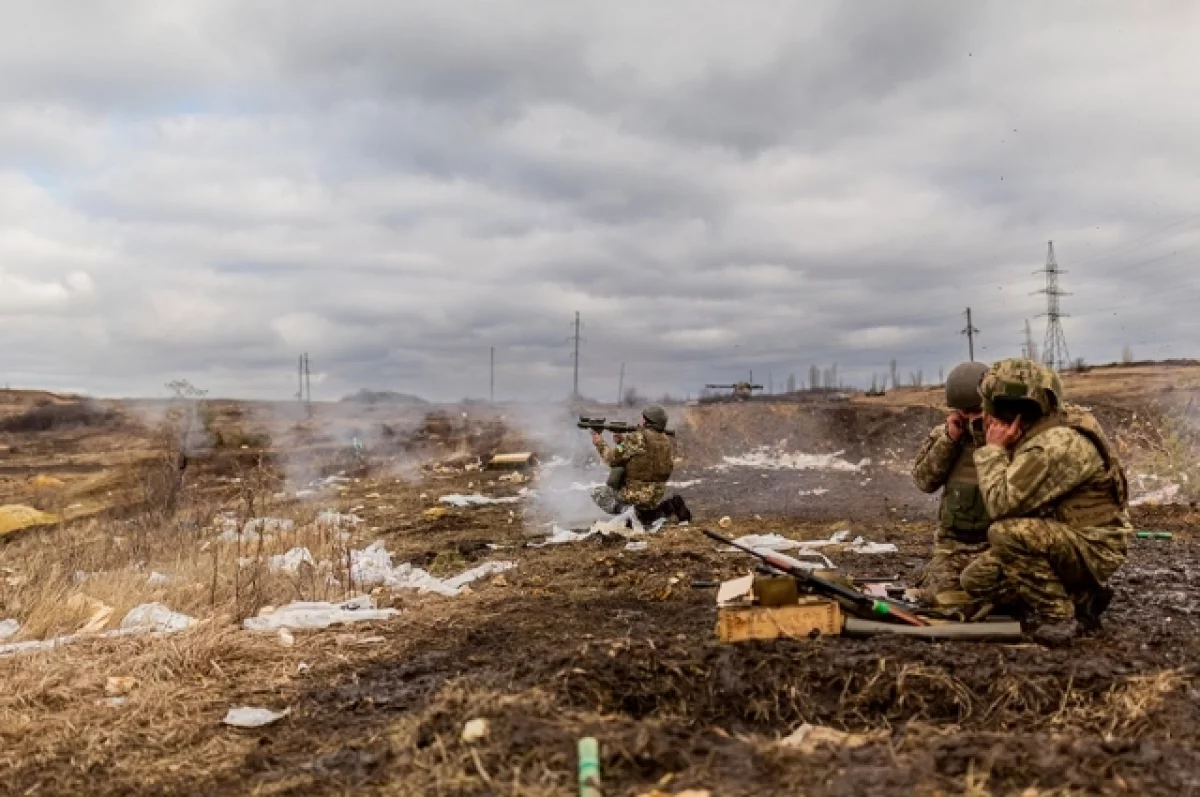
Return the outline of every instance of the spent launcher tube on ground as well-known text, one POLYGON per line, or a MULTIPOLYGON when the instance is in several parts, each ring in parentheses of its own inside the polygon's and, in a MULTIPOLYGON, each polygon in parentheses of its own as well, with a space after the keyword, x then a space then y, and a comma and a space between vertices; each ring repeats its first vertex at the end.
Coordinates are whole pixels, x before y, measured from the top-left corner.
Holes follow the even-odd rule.
POLYGON ((846 586, 817 577, 806 570, 795 566, 786 558, 759 551, 738 543, 706 529, 701 529, 704 534, 715 541, 731 546, 755 557, 779 571, 795 578, 800 586, 816 594, 836 599, 853 610, 883 621, 921 627, 930 625, 927 621, 892 601, 873 598, 846 586))
MULTIPOLYGON (((604 418, 593 418, 581 416, 577 424, 578 428, 596 431, 607 431, 620 434, 628 434, 636 431, 640 428, 637 424, 632 424, 620 421, 609 421, 604 418)), ((669 436, 675 436, 675 430, 665 430, 665 434, 669 436)))

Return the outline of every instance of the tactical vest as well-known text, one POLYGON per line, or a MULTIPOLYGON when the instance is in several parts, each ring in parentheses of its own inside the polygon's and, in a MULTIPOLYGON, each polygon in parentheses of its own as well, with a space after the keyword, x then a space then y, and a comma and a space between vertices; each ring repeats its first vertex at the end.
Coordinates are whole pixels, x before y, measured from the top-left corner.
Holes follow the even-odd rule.
POLYGON ((1040 421, 1026 433, 1026 439, 1032 439, 1054 428, 1065 426, 1081 434, 1091 442, 1100 455, 1104 465, 1103 470, 1086 482, 1055 501, 1040 508, 1038 514, 1078 528, 1099 527, 1119 524, 1128 506, 1128 486, 1126 476, 1113 447, 1096 418, 1086 411, 1069 407, 1065 411, 1040 421))
POLYGON ((978 474, 974 460, 975 446, 967 442, 962 447, 944 486, 939 511, 939 523, 958 542, 972 544, 986 541, 991 520, 978 481, 978 474))
POLYGON ((645 453, 634 457, 626 464, 626 479, 631 482, 666 483, 673 472, 674 462, 670 438, 666 434, 647 428, 639 430, 645 441, 645 453))

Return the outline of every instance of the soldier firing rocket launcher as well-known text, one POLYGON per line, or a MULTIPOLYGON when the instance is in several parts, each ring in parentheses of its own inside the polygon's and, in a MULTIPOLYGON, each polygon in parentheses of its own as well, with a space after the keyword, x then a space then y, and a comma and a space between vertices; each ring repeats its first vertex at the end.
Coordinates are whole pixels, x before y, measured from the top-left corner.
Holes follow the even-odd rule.
MULTIPOLYGON (((603 418, 596 418, 580 416, 577 426, 582 429, 586 429, 594 431, 607 431, 619 434, 628 434, 640 429, 637 425, 621 421, 610 421, 603 418)), ((663 430, 669 436, 675 436, 675 430, 663 430)))

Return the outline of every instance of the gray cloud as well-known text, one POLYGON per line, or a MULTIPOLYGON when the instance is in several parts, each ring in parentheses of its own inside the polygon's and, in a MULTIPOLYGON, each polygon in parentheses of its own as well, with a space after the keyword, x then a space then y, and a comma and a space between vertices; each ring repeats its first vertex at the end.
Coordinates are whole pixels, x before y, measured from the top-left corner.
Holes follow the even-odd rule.
POLYGON ((662 3, 642 7, 595 3, 263 2, 105 3, 40 3, 12 9, 0 38, 0 301, 9 343, 1 357, 12 384, 151 395, 179 375, 222 394, 283 399, 292 393, 295 355, 310 351, 322 396, 336 397, 367 385, 451 398, 486 393, 488 348, 496 346, 501 397, 559 398, 570 388, 570 324, 577 309, 584 315, 583 388, 604 398, 614 393, 620 362, 644 392, 695 393, 706 381, 807 375, 808 365, 839 363, 842 375, 863 385, 898 359, 902 374, 948 368, 965 355, 962 309, 972 305, 985 359, 1016 353, 1027 317, 1041 333, 1038 269, 1053 238, 1063 267, 1071 353, 1108 361, 1128 342, 1143 356, 1187 356, 1198 331, 1190 309, 1199 292, 1200 210, 1195 207, 1196 10, 1190 4, 1012 6, 1008 4, 662 3))

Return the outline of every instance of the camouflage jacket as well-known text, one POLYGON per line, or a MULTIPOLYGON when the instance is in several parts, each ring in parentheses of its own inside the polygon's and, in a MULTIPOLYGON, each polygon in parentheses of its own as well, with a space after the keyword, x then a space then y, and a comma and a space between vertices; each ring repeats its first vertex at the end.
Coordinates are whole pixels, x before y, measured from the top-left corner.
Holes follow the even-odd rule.
MULTIPOLYGON (((1095 444, 1082 433, 1069 426, 1049 424, 1044 431, 1033 430, 1020 439, 1012 452, 991 444, 979 449, 975 455, 979 481, 989 511, 994 519, 1037 518, 1064 520, 1055 516, 1055 509, 1103 477, 1107 469, 1105 460, 1095 444)), ((1118 505, 1114 522, 1100 526, 1090 526, 1067 523, 1078 532, 1079 550, 1091 570, 1103 582, 1124 559, 1131 527, 1125 507, 1118 505)))
POLYGON ((961 451, 961 443, 951 440, 946 427, 943 423, 932 430, 916 458, 912 473, 915 484, 923 492, 932 494, 944 486, 961 451))
POLYGON ((669 444, 665 447, 653 445, 647 438, 647 431, 640 429, 623 436, 622 442, 612 446, 602 439, 596 443, 596 450, 603 461, 611 467, 623 467, 633 472, 644 470, 655 471, 661 475, 661 479, 647 480, 628 478, 618 493, 622 502, 641 508, 653 508, 663 501, 666 491, 666 484, 674 464, 672 450, 669 444), (654 457, 655 462, 634 461, 654 457), (649 464, 649 468, 638 467, 649 464))

